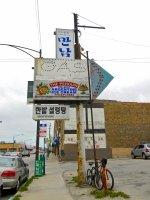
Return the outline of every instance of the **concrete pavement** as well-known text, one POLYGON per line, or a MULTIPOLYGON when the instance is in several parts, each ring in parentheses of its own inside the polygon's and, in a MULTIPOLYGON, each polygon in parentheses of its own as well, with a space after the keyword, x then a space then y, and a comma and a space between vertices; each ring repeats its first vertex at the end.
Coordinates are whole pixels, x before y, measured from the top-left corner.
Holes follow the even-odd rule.
POLYGON ((23 192, 19 192, 14 196, 19 195, 21 195, 20 199, 23 200, 51 200, 49 199, 58 200, 73 200, 69 191, 67 188, 62 175, 63 175, 64 170, 62 169, 56 156, 54 155, 50 155, 48 159, 46 161, 46 166, 45 175, 36 179, 34 179, 32 183, 29 185, 28 190, 28 191, 23 192))

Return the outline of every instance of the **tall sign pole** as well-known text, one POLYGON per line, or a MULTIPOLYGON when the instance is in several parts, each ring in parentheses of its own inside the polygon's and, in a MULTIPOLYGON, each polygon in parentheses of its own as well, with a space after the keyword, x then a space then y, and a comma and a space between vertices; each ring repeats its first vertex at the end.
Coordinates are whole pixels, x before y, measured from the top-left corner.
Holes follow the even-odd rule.
MULTIPOLYGON (((76 112, 77 130, 77 142, 78 160, 78 180, 79 178, 78 184, 81 185, 85 183, 86 179, 86 173, 85 164, 86 166, 85 159, 85 155, 84 138, 84 132, 83 109, 83 103, 79 102, 76 106, 76 112)), ((78 18, 77 14, 74 13, 74 22, 75 40, 75 59, 81 59, 80 46, 78 39, 78 30, 77 26, 78 22, 78 18)))
MULTIPOLYGON (((36 138, 36 153, 35 160, 39 160, 39 132, 40 124, 40 120, 37 120, 37 125, 36 138)), ((41 58, 42 57, 42 53, 41 48, 39 54, 40 54, 39 57, 41 58)))

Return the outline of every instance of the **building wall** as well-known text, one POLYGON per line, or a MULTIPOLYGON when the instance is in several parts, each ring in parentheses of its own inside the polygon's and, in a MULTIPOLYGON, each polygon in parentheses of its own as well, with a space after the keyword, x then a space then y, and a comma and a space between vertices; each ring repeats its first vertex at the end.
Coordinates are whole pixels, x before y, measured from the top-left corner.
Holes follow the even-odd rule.
POLYGON ((137 144, 143 142, 150 142, 150 103, 144 103, 128 102, 106 101, 98 101, 100 102, 98 103, 103 102, 104 106, 105 120, 105 127, 107 142, 107 147, 114 148, 132 148, 137 144))
MULTIPOLYGON (((92 109, 93 115, 94 128, 95 136, 95 147, 98 148, 106 148, 106 142, 105 127, 105 123, 104 110, 103 105, 102 107, 99 103, 99 106, 95 107, 92 109)), ((77 142, 76 126, 76 108, 74 107, 72 108, 70 108, 70 116, 69 114, 70 119, 65 121, 65 128, 64 126, 65 132, 65 140, 63 141, 67 142, 71 141, 73 142, 77 142)), ((91 114, 91 110, 88 106, 88 108, 84 108, 87 106, 84 106, 83 110, 84 116, 83 114, 84 120, 84 125, 85 135, 84 139, 85 143, 85 147, 86 149, 93 148, 93 138, 92 131, 91 114), (86 113, 87 111, 87 115, 86 113)))
MULTIPOLYGON (((101 133, 105 134, 106 140, 106 146, 110 148, 133 148, 137 144, 141 142, 150 142, 150 103, 125 102, 122 102, 110 100, 96 100, 93 104, 94 129, 100 129, 99 134, 101 133), (102 105, 100 106, 94 106, 96 105, 102 105)), ((71 134, 76 133, 76 108, 70 108, 70 117, 71 117, 69 121, 65 121, 65 128, 66 134, 65 138, 67 138, 67 134, 71 134)), ((88 108, 88 128, 91 129, 90 108, 88 108)), ((84 120, 85 133, 88 133, 86 126, 86 118, 84 114, 84 120)), ((85 105, 84 107, 84 112, 85 114, 85 105)))
MULTIPOLYGON (((0 142, 0 151, 2 152, 6 152, 13 151, 13 143, 3 143, 1 144, 0 142)), ((19 144, 15 143, 14 146, 14 151, 20 151, 21 147, 23 150, 24 146, 23 144, 19 144)))

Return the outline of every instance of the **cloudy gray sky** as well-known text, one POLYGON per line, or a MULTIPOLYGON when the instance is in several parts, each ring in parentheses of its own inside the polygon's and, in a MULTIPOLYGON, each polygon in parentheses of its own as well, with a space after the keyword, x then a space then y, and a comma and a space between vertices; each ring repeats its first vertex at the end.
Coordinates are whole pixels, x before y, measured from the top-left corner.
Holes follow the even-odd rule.
MULTIPOLYGON (((85 51, 89 51, 90 58, 94 58, 97 63, 114 76, 113 80, 97 99, 105 99, 130 102, 150 102, 150 96, 149 88, 150 82, 150 57, 149 53, 150 47, 150 30, 149 21, 150 17, 149 6, 149 1, 131 0, 133 1, 125 0, 92 0, 94 1, 86 0, 63 0, 56 0, 52 2, 48 0, 21 0, 6 0, 0 2, 0 25, 1 23, 0 40, 0 44, 11 44, 29 48, 39 51, 42 47, 42 56, 45 58, 55 58, 55 37, 53 34, 56 28, 73 29, 74 26, 73 13, 79 14, 79 25, 86 25, 97 26, 96 24, 102 25, 106 29, 80 29, 81 33, 80 42, 85 51), (37 16, 37 4, 39 7, 39 19, 37 16)), ((12 142, 14 135, 25 134, 14 138, 18 141, 28 140, 29 143, 35 144, 36 136, 36 122, 32 120, 32 105, 27 105, 27 81, 33 80, 33 73, 34 59, 26 54, 20 51, 5 45, 0 45, 0 118, 3 122, 0 125, 0 141, 12 142)), ((40 57, 36 52, 27 51, 35 57, 40 57)), ((43 144, 43 139, 40 139, 40 143, 43 144)))

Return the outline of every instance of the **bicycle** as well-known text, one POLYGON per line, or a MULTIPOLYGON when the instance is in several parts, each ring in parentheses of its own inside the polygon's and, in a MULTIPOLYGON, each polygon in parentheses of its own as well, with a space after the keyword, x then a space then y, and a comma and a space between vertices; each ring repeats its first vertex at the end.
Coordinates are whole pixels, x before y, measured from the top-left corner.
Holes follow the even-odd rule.
MULTIPOLYGON (((102 166, 102 160, 98 162, 98 169, 97 169, 94 167, 91 168, 93 169, 88 169, 87 172, 87 181, 89 185, 92 185, 93 181, 95 185, 98 190, 101 190, 104 186, 104 170, 102 166)), ((111 174, 110 170, 106 169, 106 174, 107 186, 108 190, 111 190, 113 188, 114 184, 114 179, 112 173, 111 174)), ((89 162, 89 165, 91 166, 95 163, 93 162, 89 162)))

